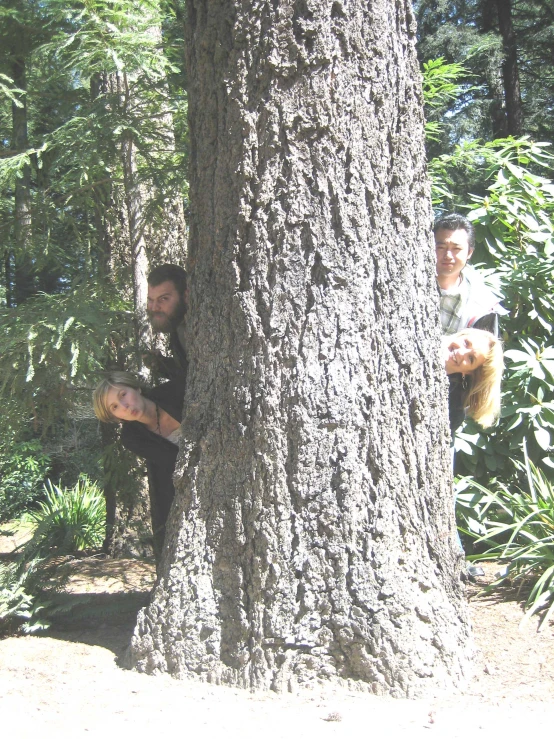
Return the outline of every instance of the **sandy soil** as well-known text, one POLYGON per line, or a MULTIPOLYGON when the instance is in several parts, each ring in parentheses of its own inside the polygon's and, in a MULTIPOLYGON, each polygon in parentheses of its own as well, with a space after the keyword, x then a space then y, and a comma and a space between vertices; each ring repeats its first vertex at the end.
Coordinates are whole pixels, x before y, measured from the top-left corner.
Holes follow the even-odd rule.
MULTIPOLYGON (((306 737, 403 737, 518 737, 543 729, 550 736, 554 722, 554 631, 551 625, 538 633, 536 620, 519 629, 522 612, 513 592, 506 590, 493 597, 476 597, 480 588, 471 588, 471 606, 477 650, 474 678, 463 695, 414 701, 388 699, 340 690, 304 691, 294 695, 252 694, 241 690, 138 674, 118 668, 118 660, 130 639, 137 609, 146 602, 154 575, 152 563, 92 558, 75 562, 68 599, 90 598, 69 618, 61 618, 46 636, 11 637, 0 641, 0 717, 3 736, 109 737, 116 735, 139 737, 171 732, 183 736, 260 738, 267 739, 306 737)), ((489 579, 494 574, 494 564, 486 568, 489 579)))

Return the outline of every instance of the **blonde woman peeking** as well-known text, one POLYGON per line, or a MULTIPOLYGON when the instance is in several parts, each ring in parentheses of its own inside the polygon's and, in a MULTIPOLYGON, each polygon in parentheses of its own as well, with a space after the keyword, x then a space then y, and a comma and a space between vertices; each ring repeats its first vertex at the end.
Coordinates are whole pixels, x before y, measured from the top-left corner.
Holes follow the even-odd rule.
POLYGON ((492 426, 500 415, 501 380, 504 367, 502 346, 499 339, 487 331, 469 328, 450 336, 444 336, 442 342, 444 363, 449 380, 449 411, 450 425, 452 433, 460 426, 466 416, 471 417, 484 428, 492 426))
POLYGON ((184 382, 174 381, 149 389, 144 387, 135 375, 120 371, 110 371, 93 391, 93 407, 97 418, 104 423, 122 423, 120 440, 123 446, 145 460, 148 474, 153 535, 156 560, 160 558, 165 532, 165 525, 174 496, 173 474, 177 457, 185 386, 184 382))

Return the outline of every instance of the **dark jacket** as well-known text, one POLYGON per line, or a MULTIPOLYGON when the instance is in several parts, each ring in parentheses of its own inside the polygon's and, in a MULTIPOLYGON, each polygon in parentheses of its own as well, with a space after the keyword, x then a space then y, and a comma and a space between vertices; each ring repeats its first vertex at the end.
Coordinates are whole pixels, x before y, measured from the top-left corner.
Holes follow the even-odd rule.
POLYGON ((169 348, 172 356, 156 355, 155 362, 152 367, 158 374, 171 380, 180 381, 185 381, 188 367, 188 363, 185 350, 176 331, 169 333, 169 348))
POLYGON ((463 387, 463 376, 460 372, 448 375, 449 387, 449 398, 448 403, 450 430, 453 437, 455 432, 462 424, 465 418, 465 400, 467 394, 463 387))
MULTIPOLYGON (((175 493, 173 482, 173 476, 179 447, 166 439, 151 431, 142 423, 135 421, 122 423, 121 441, 122 445, 146 461, 149 483, 151 513, 155 552, 157 557, 163 543, 165 525, 175 493)), ((177 421, 181 422, 185 386, 184 382, 175 380, 144 391, 144 395, 155 403, 177 421)))
POLYGON ((180 373, 185 377, 188 369, 188 363, 186 353, 176 330, 170 333, 169 341, 169 345, 171 353, 180 373))

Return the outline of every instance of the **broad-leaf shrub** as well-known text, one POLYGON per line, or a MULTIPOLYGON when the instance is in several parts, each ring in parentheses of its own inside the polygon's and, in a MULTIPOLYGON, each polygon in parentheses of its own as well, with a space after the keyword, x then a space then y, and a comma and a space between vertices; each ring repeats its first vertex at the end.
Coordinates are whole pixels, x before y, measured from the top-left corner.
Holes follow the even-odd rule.
POLYGON ((468 213, 476 228, 478 252, 490 265, 489 279, 503 297, 503 303, 510 313, 500 321, 506 352, 506 369, 503 385, 503 411, 498 427, 483 433, 474 423, 467 423, 456 440, 458 473, 471 475, 485 486, 495 476, 507 485, 510 480, 521 482, 516 463, 523 460, 522 442, 526 438, 530 459, 548 476, 553 477, 554 405, 554 342, 552 335, 554 318, 554 182, 533 172, 536 168, 550 166, 554 160, 546 151, 546 146, 523 139, 498 141, 486 146, 491 182, 486 198, 476 198, 468 213))
MULTIPOLYGON (((482 548, 476 559, 499 559, 508 566, 507 576, 532 586, 527 602, 528 614, 549 605, 543 624, 554 614, 554 499, 553 491, 554 393, 554 184, 550 178, 554 159, 548 152, 549 144, 533 142, 524 137, 489 142, 467 141, 454 147, 452 153, 432 158, 429 164, 433 202, 438 211, 466 212, 476 229, 477 249, 473 261, 483 261, 491 284, 502 297, 509 315, 501 320, 501 331, 505 342, 506 370, 503 385, 503 410, 498 426, 485 432, 469 419, 455 440, 457 470, 470 477, 458 483, 457 512, 460 531, 482 548)), ((432 90, 433 69, 425 69, 425 74, 429 79, 423 90, 432 90)), ((432 148, 435 129, 428 131, 428 147, 432 148)))

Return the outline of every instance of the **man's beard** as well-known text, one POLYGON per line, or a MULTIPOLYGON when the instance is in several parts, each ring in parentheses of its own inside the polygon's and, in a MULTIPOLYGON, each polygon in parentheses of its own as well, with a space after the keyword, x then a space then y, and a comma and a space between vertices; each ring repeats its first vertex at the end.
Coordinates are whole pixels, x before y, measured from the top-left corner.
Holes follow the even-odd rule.
POLYGON ((160 312, 147 311, 147 314, 152 327, 155 332, 164 333, 170 333, 176 329, 182 321, 186 312, 186 306, 183 301, 175 307, 172 313, 168 314, 160 312))

